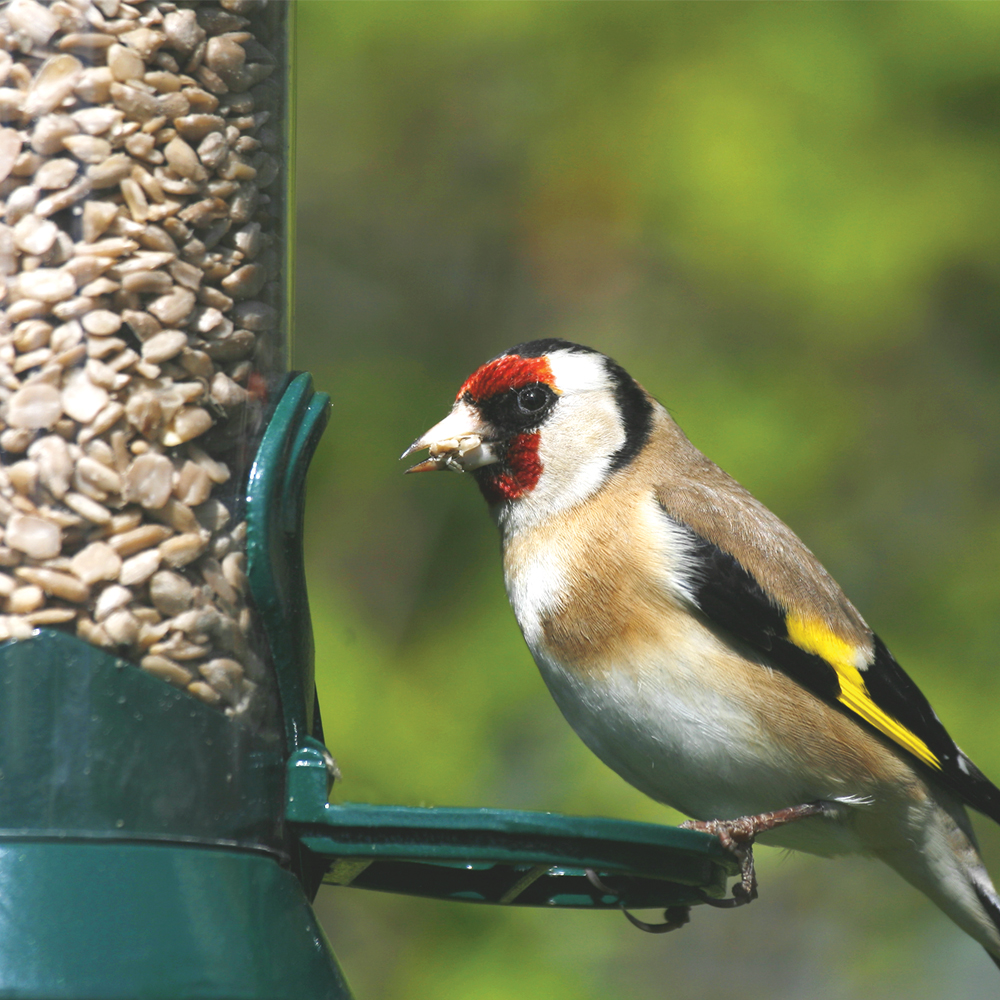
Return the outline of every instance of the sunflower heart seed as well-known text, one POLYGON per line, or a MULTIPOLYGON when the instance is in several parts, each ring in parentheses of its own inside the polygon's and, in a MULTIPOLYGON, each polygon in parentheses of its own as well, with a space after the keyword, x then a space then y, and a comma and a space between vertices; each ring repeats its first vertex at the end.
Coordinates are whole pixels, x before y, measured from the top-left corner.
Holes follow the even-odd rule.
POLYGON ((72 572, 85 583, 91 585, 99 581, 117 579, 121 570, 122 560, 118 553, 107 543, 99 541, 92 543, 79 551, 71 560, 72 572))
POLYGON ((167 503, 173 488, 173 465, 167 457, 153 453, 138 456, 130 465, 125 475, 123 496, 127 501, 139 503, 143 507, 149 509, 160 509, 167 503))

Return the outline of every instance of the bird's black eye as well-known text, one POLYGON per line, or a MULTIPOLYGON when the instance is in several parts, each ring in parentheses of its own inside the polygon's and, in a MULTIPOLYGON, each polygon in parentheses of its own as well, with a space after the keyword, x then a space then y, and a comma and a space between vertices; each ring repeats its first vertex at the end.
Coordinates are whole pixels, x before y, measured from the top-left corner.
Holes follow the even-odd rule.
POLYGON ((552 387, 542 382, 533 382, 516 387, 511 387, 487 397, 476 405, 484 420, 495 430, 497 439, 501 440, 537 429, 547 418, 558 398, 552 387))
POLYGON ((529 413, 536 413, 542 409, 548 401, 549 397, 548 393, 540 386, 528 386, 519 390, 517 394, 517 403, 522 412, 529 413))

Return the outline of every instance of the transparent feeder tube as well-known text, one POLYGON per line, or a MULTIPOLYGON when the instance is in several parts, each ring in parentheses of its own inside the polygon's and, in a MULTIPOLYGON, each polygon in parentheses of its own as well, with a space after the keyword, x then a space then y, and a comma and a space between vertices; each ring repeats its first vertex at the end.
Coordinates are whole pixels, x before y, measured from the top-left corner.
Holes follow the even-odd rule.
POLYGON ((222 0, 218 3, 10 0, 0 13, 0 640, 21 640, 43 627, 67 630, 237 718, 263 718, 272 685, 248 601, 242 493, 269 402, 286 369, 287 3, 222 0))

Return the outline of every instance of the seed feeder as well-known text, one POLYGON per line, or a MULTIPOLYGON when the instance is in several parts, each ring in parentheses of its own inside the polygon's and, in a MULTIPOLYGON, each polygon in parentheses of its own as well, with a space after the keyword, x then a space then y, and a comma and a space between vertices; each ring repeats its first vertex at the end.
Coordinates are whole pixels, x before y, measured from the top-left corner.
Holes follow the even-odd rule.
POLYGON ((0 339, 0 755, 0 997, 39 1000, 347 998, 350 994, 310 905, 321 883, 477 903, 601 909, 663 908, 666 930, 683 923, 689 905, 720 900, 739 865, 713 836, 656 825, 487 809, 427 809, 328 802, 335 768, 324 741, 313 676, 313 650, 302 555, 305 472, 330 411, 307 374, 287 375, 289 39, 294 5, 237 0, 191 4, 97 0, 90 6, 14 0, 0 8, 0 41, 17 67, 0 128, 0 196, 8 224, 0 232, 0 268, 6 285, 0 339))

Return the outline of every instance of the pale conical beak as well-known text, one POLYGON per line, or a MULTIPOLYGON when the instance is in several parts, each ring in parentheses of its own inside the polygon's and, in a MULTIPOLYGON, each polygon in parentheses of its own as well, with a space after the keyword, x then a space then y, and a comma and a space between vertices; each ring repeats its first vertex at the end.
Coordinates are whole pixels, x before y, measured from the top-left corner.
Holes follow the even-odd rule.
POLYGON ((416 440, 403 454, 401 459, 423 449, 429 449, 430 458, 408 469, 407 473, 450 470, 457 472, 465 472, 497 462, 499 458, 495 450, 495 443, 487 440, 489 428, 465 401, 458 401, 449 415, 416 440))

